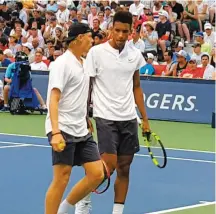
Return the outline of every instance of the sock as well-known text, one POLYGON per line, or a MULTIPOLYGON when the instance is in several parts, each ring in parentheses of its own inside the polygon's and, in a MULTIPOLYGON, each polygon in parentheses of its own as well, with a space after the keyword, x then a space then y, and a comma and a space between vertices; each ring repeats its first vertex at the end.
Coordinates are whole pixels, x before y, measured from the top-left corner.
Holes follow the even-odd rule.
POLYGON ((4 104, 4 107, 9 107, 9 105, 8 104, 4 104))
POLYGON ((58 213, 56 214, 68 214, 69 212, 69 210, 71 210, 75 211, 75 206, 68 203, 66 199, 60 204, 58 211, 58 213))
POLYGON ((124 204, 116 203, 114 203, 113 210, 112 214, 123 214, 124 206, 124 204))

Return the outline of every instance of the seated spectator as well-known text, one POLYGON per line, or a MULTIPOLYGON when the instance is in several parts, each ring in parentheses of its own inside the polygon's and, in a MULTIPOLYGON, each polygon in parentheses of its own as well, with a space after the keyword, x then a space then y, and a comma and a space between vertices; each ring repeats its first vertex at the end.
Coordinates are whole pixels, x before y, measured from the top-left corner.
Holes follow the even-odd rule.
POLYGON ((181 72, 185 69, 187 68, 188 64, 187 59, 186 61, 187 54, 184 50, 180 50, 177 54, 177 65, 176 63, 173 69, 173 76, 178 77, 176 76, 180 76, 181 72))
POLYGON ((208 19, 209 18, 208 9, 208 4, 206 0, 196 0, 196 4, 198 11, 198 16, 199 20, 198 18, 199 22, 200 30, 201 32, 203 28, 202 27, 202 21, 204 21, 208 19))
POLYGON ((100 22, 97 18, 93 20, 93 28, 91 30, 92 34, 92 38, 94 38, 94 36, 98 34, 101 30, 99 26, 100 26, 100 22))
POLYGON ((201 64, 201 58, 202 54, 201 49, 201 44, 198 42, 196 42, 192 45, 193 49, 193 53, 191 57, 194 58, 196 58, 196 62, 198 66, 199 65, 201 64))
POLYGON ((9 64, 11 64, 11 61, 7 58, 2 50, 0 50, 0 67, 8 67, 9 64))
POLYGON ((208 1, 208 10, 209 14, 210 22, 213 26, 215 26, 215 22, 216 12, 216 2, 214 1, 208 1))
POLYGON ((205 33, 204 31, 203 35, 204 33, 204 41, 205 43, 209 43, 211 46, 211 48, 214 47, 214 43, 216 39, 216 34, 214 30, 213 32, 212 25, 210 23, 206 23, 204 26, 205 33))
POLYGON ((34 53, 32 51, 33 47, 31 43, 23 43, 22 46, 22 51, 28 56, 28 60, 30 64, 34 62, 34 53))
POLYGON ((211 52, 211 60, 210 64, 215 68, 216 68, 216 44, 215 42, 214 47, 211 52))
POLYGON ((191 39, 191 33, 193 33, 195 31, 199 31, 198 13, 198 10, 196 5, 193 0, 188 0, 188 4, 187 4, 185 9, 183 12, 183 18, 182 22, 178 23, 178 31, 181 37, 182 38, 186 37, 186 42, 184 43, 190 43, 191 39))
POLYGON ((169 17, 167 12, 165 11, 163 11, 159 13, 159 18, 160 20, 156 26, 156 30, 158 34, 159 40, 158 39, 158 44, 161 49, 163 54, 165 53, 167 47, 169 47, 171 43, 171 24, 168 19, 169 17))
POLYGON ((141 32, 145 32, 146 30, 145 26, 147 23, 151 23, 153 28, 155 29, 157 23, 154 21, 153 13, 150 11, 146 13, 146 22, 145 20, 142 24, 142 28, 141 32))
POLYGON ((55 31, 56 27, 59 27, 59 25, 57 25, 57 20, 55 16, 51 16, 53 17, 50 17, 49 22, 48 22, 43 35, 44 39, 53 38, 55 37, 55 31))
MULTIPOLYGON (((173 62, 177 62, 177 54, 179 51, 184 49, 184 46, 182 42, 178 42, 177 46, 175 48, 175 53, 174 51, 172 60, 173 62)), ((190 60, 190 56, 187 52, 187 55, 186 60, 189 61, 190 60)))
POLYGON ((203 73, 204 69, 200 68, 198 68, 196 62, 196 58, 191 58, 188 64, 188 67, 182 71, 180 75, 178 76, 181 78, 203 78, 203 73))
POLYGON ((62 43, 64 40, 66 38, 64 33, 61 27, 56 27, 55 31, 55 35, 54 40, 55 41, 54 46, 62 46, 62 43))
POLYGON ((175 0, 172 0, 171 2, 170 0, 168 4, 171 6, 173 12, 177 14, 177 23, 181 23, 181 22, 183 18, 183 12, 184 10, 183 5, 175 0))
POLYGON ((132 35, 132 39, 129 41, 128 41, 127 45, 130 47, 134 47, 141 51, 141 53, 144 53, 145 51, 145 44, 143 40, 141 39, 140 38, 141 25, 138 25, 136 29, 133 29, 132 35))
POLYGON ((16 61, 15 60, 11 50, 9 49, 5 49, 3 53, 4 53, 5 57, 11 61, 12 62, 16 61))
POLYGON ((47 11, 51 11, 55 13, 58 11, 58 6, 55 0, 50 0, 48 4, 46 5, 46 9, 47 11))
POLYGON ((97 14, 97 5, 96 4, 92 4, 91 7, 91 11, 89 15, 88 13, 88 23, 90 27, 90 28, 94 28, 94 22, 93 24, 94 20, 98 20, 99 22, 97 14))
POLYGON ((201 58, 202 62, 202 64, 197 67, 200 67, 206 69, 204 70, 203 79, 209 79, 207 80, 214 79, 215 79, 215 75, 216 77, 215 72, 216 72, 214 67, 213 66, 209 64, 210 60, 210 58, 208 54, 209 53, 203 53, 201 58))
POLYGON ((28 33, 27 38, 26 36, 27 41, 25 42, 31 43, 33 43, 31 42, 35 39, 38 39, 39 45, 39 47, 44 47, 44 37, 43 39, 42 35, 39 34, 38 29, 34 28, 33 28, 29 30, 28 33))
POLYGON ((172 61, 173 56, 173 52, 171 51, 166 51, 164 54, 164 59, 166 67, 166 68, 163 74, 165 76, 172 76, 173 74, 173 73, 175 66, 176 62, 172 61))
POLYGON ((102 31, 103 31, 107 30, 108 26, 108 23, 105 21, 104 16, 104 12, 102 11, 101 10, 98 14, 98 18, 100 22, 100 26, 99 26, 102 31))
POLYGON ((43 55, 41 51, 36 51, 35 54, 35 58, 34 62, 30 64, 31 68, 31 70, 42 71, 47 71, 48 69, 46 64, 42 61, 43 55))
POLYGON ((8 46, 11 51, 12 51, 12 52, 14 56, 17 52, 21 51, 21 46, 22 45, 18 44, 18 37, 14 34, 15 35, 11 35, 9 38, 9 45, 8 46))
POLYGON ((81 1, 77 8, 77 9, 80 13, 81 17, 81 20, 88 20, 88 15, 90 12, 90 8, 87 3, 87 1, 81 1))
POLYGON ((70 13, 68 9, 67 8, 66 2, 63 0, 61 0, 57 2, 58 8, 58 10, 56 14, 57 22, 59 25, 61 19, 62 20, 63 20, 64 23, 68 22, 70 13))
POLYGON ((46 47, 44 51, 44 54, 47 58, 51 55, 49 53, 51 48, 54 46, 55 40, 51 38, 52 39, 47 39, 46 42, 46 47))
POLYGON ((147 53, 146 62, 148 63, 141 68, 140 69, 140 75, 153 75, 155 74, 155 70, 153 66, 154 56, 152 53, 147 53))
POLYGON ((8 39, 4 38, 5 37, 0 37, 0 49, 3 50, 8 49, 8 39))
POLYGON ((103 36, 99 31, 99 33, 95 35, 93 39, 94 39, 94 45, 98 45, 103 43, 103 36))
POLYGON ((69 20, 73 21, 72 22, 72 23, 77 22, 78 22, 77 17, 77 8, 75 7, 73 7, 69 9, 70 14, 69 15, 69 20))
POLYGON ((142 38, 145 44, 145 53, 151 53, 155 56, 157 56, 157 49, 158 33, 154 30, 154 26, 153 22, 146 22, 145 26, 145 30, 143 29, 145 31, 141 31, 141 40, 142 38))
POLYGON ((154 20, 157 24, 160 20, 159 17, 159 12, 160 14, 163 10, 163 8, 162 1, 158 0, 155 0, 154 3, 153 9, 152 9, 154 20))
POLYGON ((144 5, 139 1, 133 1, 135 2, 131 4, 129 8, 129 11, 131 14, 136 13, 138 17, 138 20, 142 14, 143 15, 144 10, 143 12, 144 5))
POLYGON ((24 28, 22 28, 22 21, 20 19, 16 19, 14 23, 14 28, 10 31, 10 35, 13 35, 17 33, 15 32, 16 28, 17 28, 21 29, 21 34, 24 38, 25 37, 27 33, 24 28))
POLYGON ((47 70, 51 70, 52 65, 53 67, 53 62, 60 56, 63 54, 61 50, 55 50, 53 55, 54 61, 49 64, 49 69, 47 70))
POLYGON ((195 39, 197 43, 198 41, 201 45, 201 52, 207 52, 209 55, 211 51, 211 45, 208 43, 204 41, 204 36, 203 32, 197 32, 195 35, 195 39))
POLYGON ((132 29, 136 29, 137 27, 137 26, 142 24, 142 20, 140 20, 139 21, 137 12, 134 12, 132 13, 133 19, 132 29))

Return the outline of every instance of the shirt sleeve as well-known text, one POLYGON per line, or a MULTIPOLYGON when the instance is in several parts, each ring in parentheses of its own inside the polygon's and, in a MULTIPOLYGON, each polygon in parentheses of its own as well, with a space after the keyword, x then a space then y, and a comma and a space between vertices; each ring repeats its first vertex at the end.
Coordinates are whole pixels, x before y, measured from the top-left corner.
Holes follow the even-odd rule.
POLYGON ((87 69, 87 71, 90 77, 95 77, 97 74, 98 69, 97 64, 95 59, 96 59, 94 51, 94 48, 91 48, 86 58, 85 65, 85 69, 87 69))
POLYGON ((13 63, 9 65, 6 70, 5 77, 6 78, 11 79, 12 77, 12 69, 16 68, 15 67, 15 63, 13 63))

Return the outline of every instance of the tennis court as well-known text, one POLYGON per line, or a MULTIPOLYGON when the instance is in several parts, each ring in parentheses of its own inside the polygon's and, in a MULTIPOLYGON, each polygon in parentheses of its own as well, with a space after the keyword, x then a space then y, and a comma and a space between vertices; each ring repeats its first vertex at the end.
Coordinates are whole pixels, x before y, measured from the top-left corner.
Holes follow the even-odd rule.
MULTIPOLYGON (((160 214, 164 213, 179 214, 215 214, 215 165, 214 130, 210 128, 210 125, 155 121, 151 121, 151 128, 158 133, 167 149, 168 161, 168 166, 164 169, 158 169, 152 163, 147 153, 146 148, 142 147, 140 152, 136 156, 131 169, 131 183, 125 209, 125 214, 160 214)), ((0 166, 1 170, 0 183, 0 213, 11 214, 42 214, 44 209, 44 197, 52 177, 51 158, 51 151, 44 134, 44 122, 45 116, 38 115, 18 116, 14 116, 2 113, 0 116, 0 166)), ((104 195, 93 195, 93 214, 110 214, 112 210, 113 198, 113 188, 111 187, 104 195)), ((84 172, 81 167, 73 169, 71 180, 66 192, 67 193, 75 182, 83 176, 84 172)))

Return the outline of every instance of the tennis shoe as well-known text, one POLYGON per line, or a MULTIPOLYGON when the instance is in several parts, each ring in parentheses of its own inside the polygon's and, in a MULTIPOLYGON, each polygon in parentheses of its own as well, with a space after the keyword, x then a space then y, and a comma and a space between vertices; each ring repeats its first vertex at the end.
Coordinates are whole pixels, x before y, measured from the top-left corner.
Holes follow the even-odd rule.
POLYGON ((90 194, 89 194, 76 204, 75 209, 75 214, 90 214, 92 209, 91 203, 91 199, 90 194))

